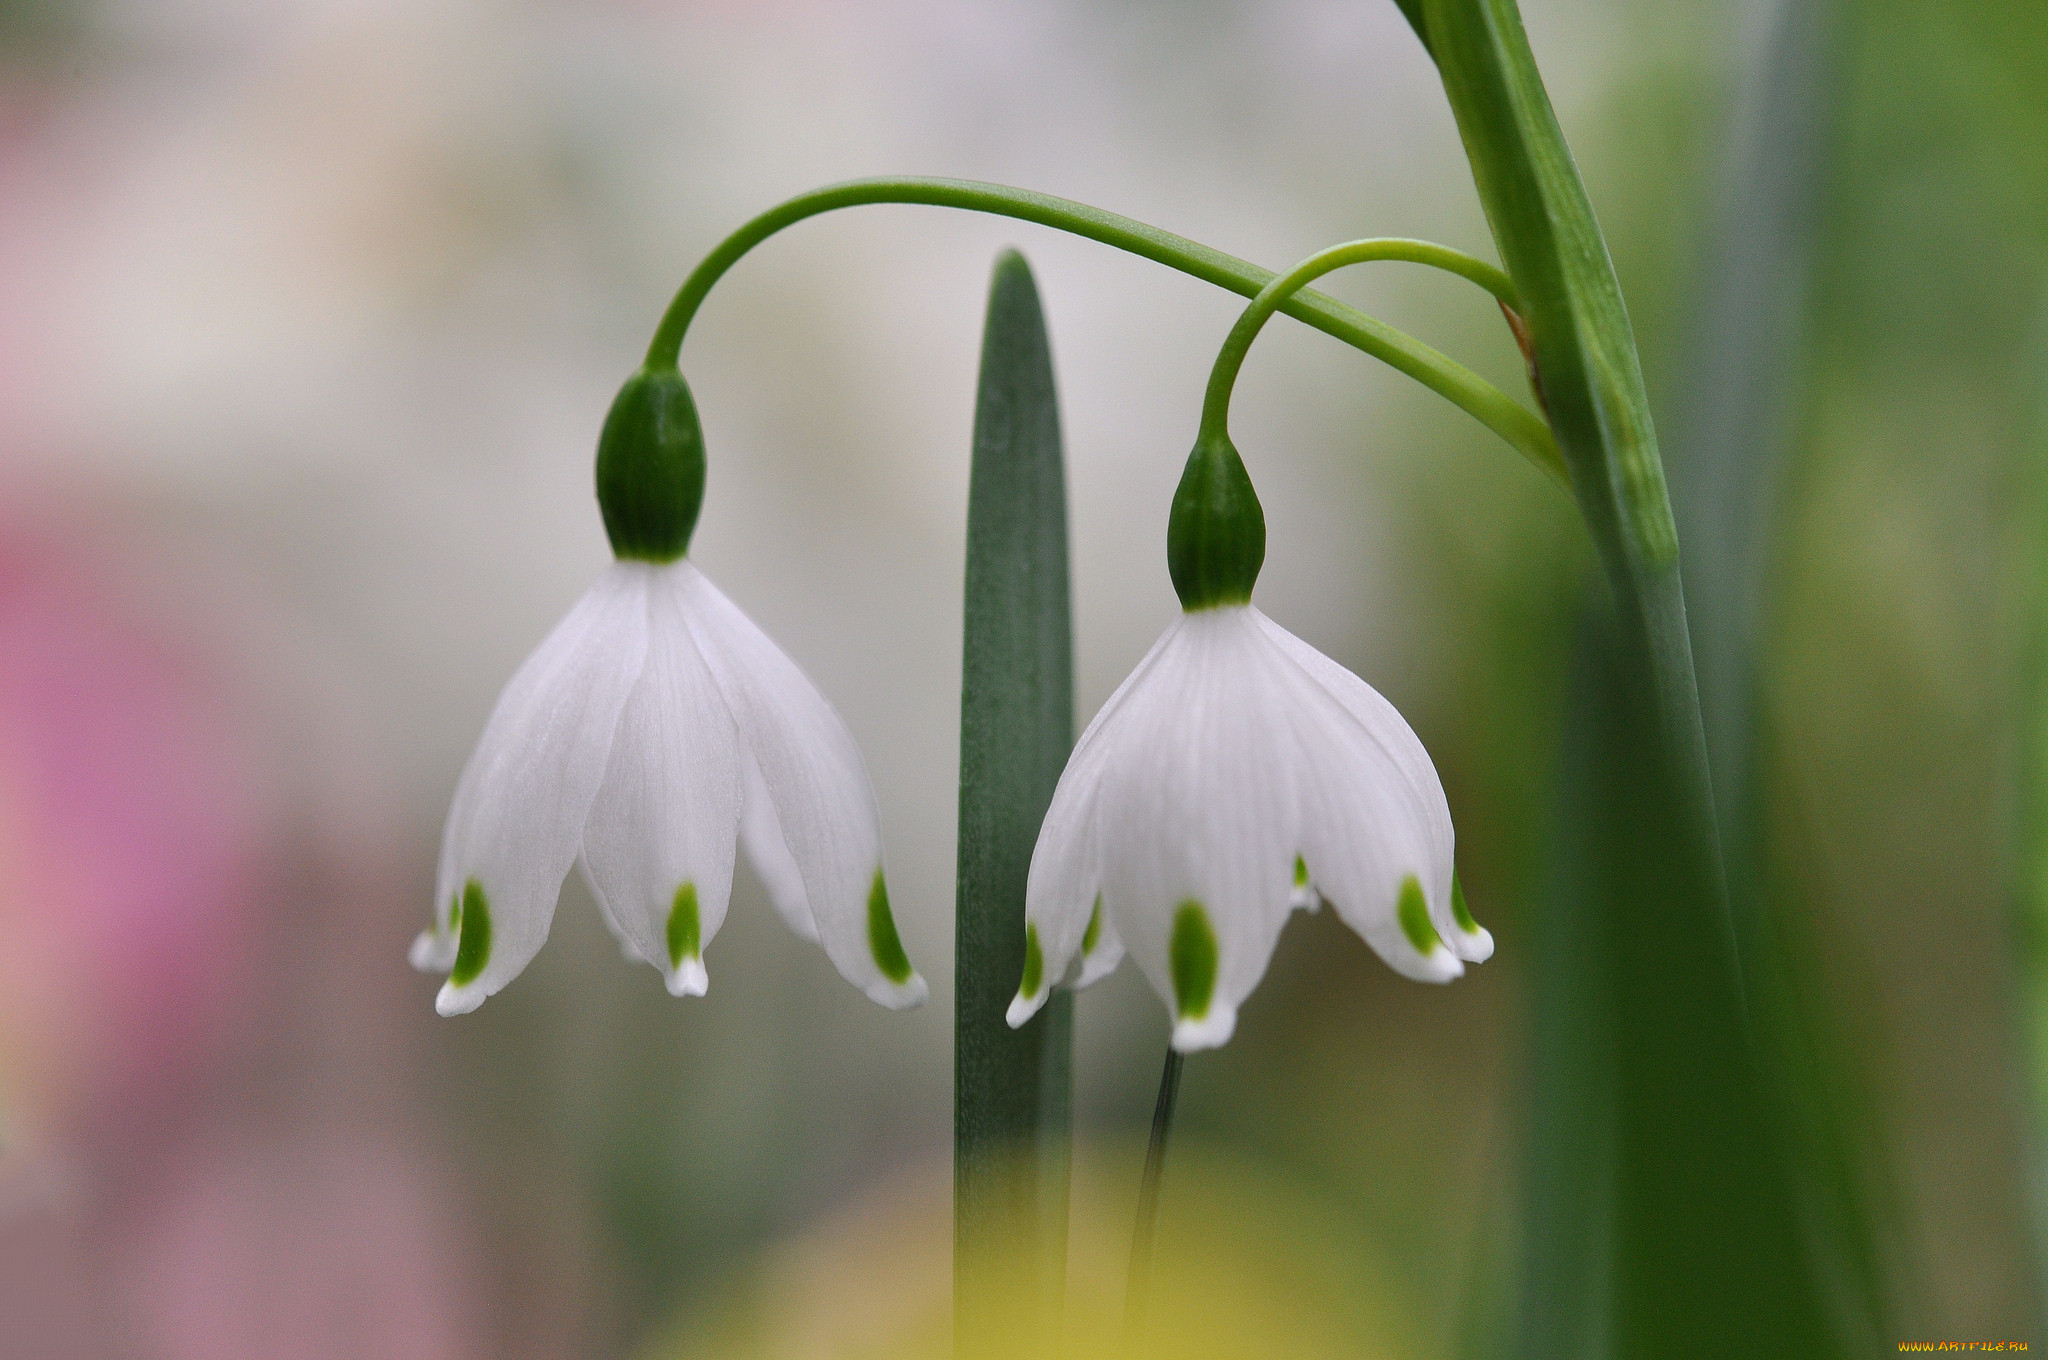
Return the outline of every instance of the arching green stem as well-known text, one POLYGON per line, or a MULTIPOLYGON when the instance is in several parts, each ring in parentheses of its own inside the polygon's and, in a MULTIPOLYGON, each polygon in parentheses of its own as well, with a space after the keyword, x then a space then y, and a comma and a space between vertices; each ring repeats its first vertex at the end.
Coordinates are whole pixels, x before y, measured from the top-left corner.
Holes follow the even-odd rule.
MULTIPOLYGON (((1460 275, 1492 293, 1504 309, 1518 310, 1518 296, 1513 282, 1503 271, 1463 252, 1430 242, 1398 238, 1371 238, 1344 243, 1319 251, 1265 285, 1240 315, 1218 353, 1206 390, 1200 430, 1201 436, 1227 437, 1228 407, 1236 379, 1252 343, 1269 318, 1314 279, 1350 264, 1389 260, 1423 263, 1460 275)), ((1569 473, 1554 443, 1541 450, 1522 449, 1540 468, 1569 490, 1569 473)), ((1482 390, 1469 393, 1475 403, 1505 402, 1520 413, 1523 409, 1490 385, 1481 384, 1482 390)), ((1461 400, 1458 404, 1477 415, 1473 405, 1461 400)), ((1481 415, 1490 428, 1498 428, 1481 415)), ((1513 418, 1502 411, 1502 420, 1513 418)))
MULTIPOLYGON (((697 310, 719 278, 754 247, 793 223, 835 209, 881 203, 918 204, 990 213, 1060 229, 1142 256, 1251 298, 1275 278, 1271 271, 1135 220, 1055 196, 990 183, 922 177, 893 177, 851 181, 801 194, 752 219, 721 242, 688 277, 659 324, 646 356, 648 369, 674 369, 683 339, 697 310)), ((1548 423, 1442 353, 1366 314, 1311 290, 1290 291, 1277 308, 1379 359, 1457 404, 1538 466, 1549 471, 1560 460, 1548 423)))

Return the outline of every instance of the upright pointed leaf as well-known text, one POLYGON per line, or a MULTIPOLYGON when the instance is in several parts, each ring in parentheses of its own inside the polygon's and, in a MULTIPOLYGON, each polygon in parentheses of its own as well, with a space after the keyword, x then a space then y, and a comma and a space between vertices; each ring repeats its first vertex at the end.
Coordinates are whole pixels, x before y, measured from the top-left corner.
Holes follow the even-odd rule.
POLYGON ((1009 250, 997 260, 990 295, 974 430, 966 558, 956 924, 955 1115, 955 1352, 964 1358, 1041 1354, 1054 1339, 1064 1275, 1070 1138, 1072 998, 1062 990, 1023 1028, 1011 1031, 1004 1017, 1025 965, 1025 884, 1038 830, 1073 742, 1072 658, 1064 480, 1054 379, 1045 326, 1032 275, 1021 255, 1009 250))

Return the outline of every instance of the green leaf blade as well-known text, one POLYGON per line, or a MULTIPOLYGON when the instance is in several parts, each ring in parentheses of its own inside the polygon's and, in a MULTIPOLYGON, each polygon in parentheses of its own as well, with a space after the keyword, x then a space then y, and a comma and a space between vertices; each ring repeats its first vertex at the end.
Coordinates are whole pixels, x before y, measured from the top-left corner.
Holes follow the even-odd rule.
POLYGON ((1050 347, 1036 288, 1023 256, 1008 250, 995 263, 976 410, 969 502, 964 618, 956 944, 955 1094, 955 1330, 957 1355, 978 1357, 1028 1354, 1053 1340, 1064 1273, 1071 1114, 1072 996, 1061 990, 1022 1029, 1010 1030, 1004 1014, 1027 965, 1024 896, 1032 849, 1074 737, 1070 598, 1063 461, 1050 347))

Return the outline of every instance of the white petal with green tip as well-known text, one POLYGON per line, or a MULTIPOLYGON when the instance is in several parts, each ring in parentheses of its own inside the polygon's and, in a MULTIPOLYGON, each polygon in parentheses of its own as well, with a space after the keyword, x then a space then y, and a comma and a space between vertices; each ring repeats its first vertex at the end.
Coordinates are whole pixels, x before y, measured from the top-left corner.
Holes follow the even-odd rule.
POLYGON ((923 1003, 929 989, 904 956, 887 895, 877 809, 859 749, 841 719, 798 667, 735 605, 692 568, 684 583, 690 626, 745 743, 755 758, 784 842, 803 882, 805 899, 822 947, 842 975, 877 1003, 900 1009, 923 1003))
POLYGON ((659 968, 671 993, 703 995, 707 980, 701 957, 727 915, 740 813, 741 783, 737 729, 687 623, 682 588, 695 569, 681 564, 653 569, 648 598, 648 645, 641 673, 620 716, 604 780, 592 805, 583 838, 583 859, 598 900, 641 957, 659 968))
POLYGON ((1285 654, 1275 653, 1297 694, 1288 711, 1294 717, 1302 791, 1301 854, 1316 893, 1396 971, 1415 980, 1439 982, 1461 976, 1464 966, 1428 921, 1402 920, 1400 905, 1405 882, 1416 878, 1427 899, 1439 894, 1448 901, 1451 865, 1449 854, 1437 854, 1432 843, 1432 811, 1444 806, 1441 791, 1423 800, 1389 756, 1387 734, 1368 731, 1354 714, 1285 654))
POLYGON ((1085 988, 1113 972, 1127 954, 1125 948, 1105 910, 1098 908, 1091 912, 1088 926, 1084 929, 1082 951, 1078 971, 1070 969, 1075 975, 1070 986, 1077 990, 1085 988))
POLYGON ((1273 699, 1275 667, 1240 608, 1185 613, 1174 623, 1149 683, 1131 698, 1110 739, 1118 745, 1101 778, 1099 832, 1106 847, 1104 908, 1132 958, 1168 1006, 1174 1022, 1173 1046, 1185 1052, 1219 1045, 1231 1036, 1238 1007, 1260 980, 1291 908, 1292 872, 1299 818, 1287 718, 1273 699))
POLYGON ((1399 714, 1366 684, 1247 605, 1195 610, 1179 617, 1091 724, 1063 774, 1035 847, 1025 905, 1030 940, 1043 954, 1008 1013, 1013 1026, 1037 1011, 1051 985, 1085 985, 1112 969, 1126 948, 1170 1009, 1174 1047, 1189 1052, 1228 1041, 1240 1006, 1260 980, 1290 912, 1326 902, 1396 970, 1422 980, 1447 981, 1492 949, 1484 930, 1461 928, 1453 904, 1453 840, 1447 802, 1426 751, 1399 714))
MULTIPOLYGON (((482 905, 450 933, 458 940, 451 977, 435 1001, 442 1015, 468 1012, 519 974, 545 941, 562 883, 580 847, 584 823, 604 775, 614 732, 646 651, 648 566, 615 562, 592 586, 512 677, 492 713, 458 786, 445 832, 435 900, 442 922, 456 898, 482 905), (469 932, 468 958, 461 945, 469 932)), ((436 950, 427 963, 437 964, 446 951, 436 950)))
POLYGON ((614 563, 512 677, 458 783, 441 846, 433 921, 409 950, 413 966, 450 975, 435 1004, 444 1015, 470 1011, 516 976, 544 942, 564 877, 577 864, 624 955, 656 965, 675 995, 702 995, 709 984, 702 956, 728 913, 736 848, 742 843, 780 913, 798 934, 821 943, 837 968, 874 1000, 897 1009, 922 1003, 928 990, 903 953, 888 899, 875 801, 857 747, 831 707, 788 658, 687 561, 614 563))
POLYGON ((1124 954, 1120 940, 1096 910, 1101 898, 1102 863, 1095 808, 1100 777, 1112 747, 1104 735, 1168 643, 1163 637, 1103 706, 1075 746, 1057 784, 1037 839, 1027 881, 1026 926, 1035 931, 1042 957, 1035 990, 1018 992, 1005 1017, 1012 1027, 1020 1026, 1043 1006, 1053 985, 1086 986, 1111 971, 1124 954), (1091 921, 1098 922, 1096 948, 1083 952, 1091 921))
POLYGON ((1431 921, 1442 940, 1458 958, 1467 962, 1483 962, 1493 954, 1491 934, 1475 924, 1469 931, 1455 919, 1449 876, 1454 857, 1454 832, 1443 788, 1425 748, 1397 709, 1367 683, 1254 609, 1262 633, 1294 662, 1306 676, 1341 705, 1376 746, 1410 792, 1410 826, 1422 829, 1428 840, 1416 869, 1425 884, 1431 921), (1442 872, 1441 881, 1430 874, 1420 874, 1424 863, 1442 872))

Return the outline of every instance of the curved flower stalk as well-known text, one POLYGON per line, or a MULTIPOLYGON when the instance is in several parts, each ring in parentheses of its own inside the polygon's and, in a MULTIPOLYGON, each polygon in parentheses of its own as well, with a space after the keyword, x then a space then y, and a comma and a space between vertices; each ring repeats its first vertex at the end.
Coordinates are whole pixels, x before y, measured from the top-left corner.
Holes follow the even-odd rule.
POLYGON ((785 654, 683 556, 704 487, 701 438, 687 387, 675 372, 635 376, 607 418, 598 461, 599 498, 617 557, 508 683, 457 786, 440 851, 434 923, 412 946, 414 966, 450 972, 435 1004, 444 1016, 472 1010, 518 975, 544 943, 563 879, 580 862, 610 928, 630 953, 661 969, 671 994, 703 995, 709 983, 702 956, 727 914, 737 844, 743 845, 782 917, 798 934, 820 943, 844 977, 880 1004, 900 1009, 924 1002, 928 989, 904 954, 889 907, 875 798, 854 739, 826 700, 785 654))
POLYGON ((1259 982, 1291 910, 1325 901, 1397 971, 1416 980, 1446 982, 1492 954, 1492 938, 1470 918, 1454 878, 1452 825, 1442 788, 1424 747, 1395 709, 1363 681, 1280 627, 1249 602, 1264 552, 1264 517, 1238 455, 1225 436, 1205 433, 1189 459, 1169 524, 1169 564, 1184 610, 1089 725, 1062 775, 1034 852, 1026 898, 1027 965, 1008 1021, 1019 1026, 1044 1003, 1052 985, 1085 986, 1112 971, 1127 950, 1173 1014, 1173 1047, 1183 1053, 1218 1046, 1232 1036, 1239 1006, 1259 982))

